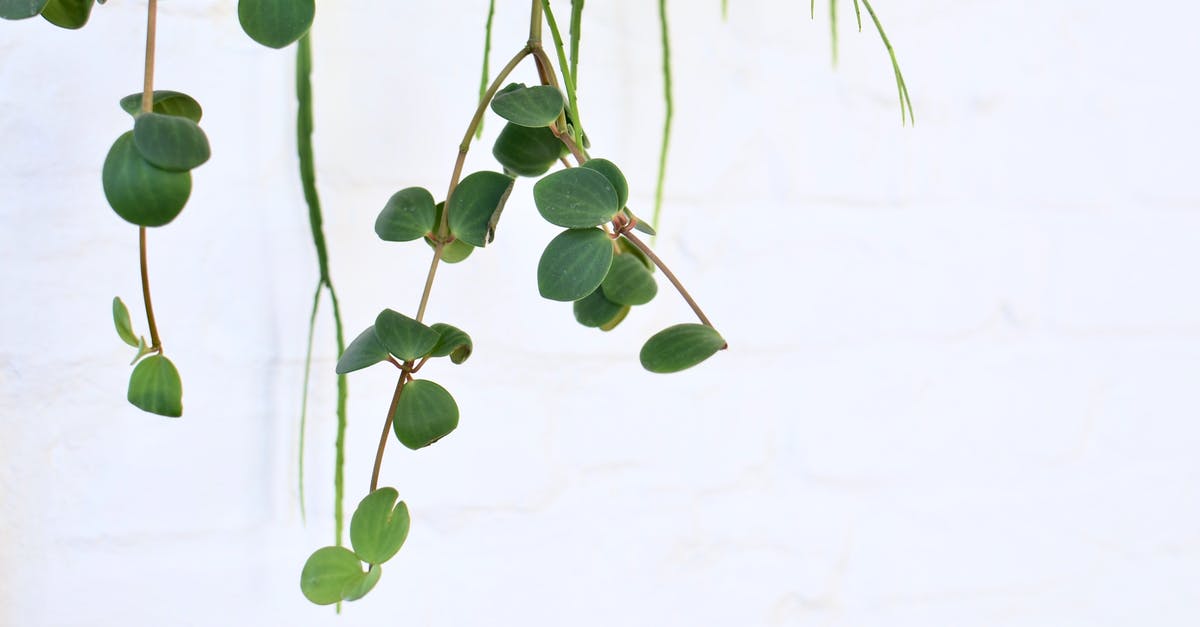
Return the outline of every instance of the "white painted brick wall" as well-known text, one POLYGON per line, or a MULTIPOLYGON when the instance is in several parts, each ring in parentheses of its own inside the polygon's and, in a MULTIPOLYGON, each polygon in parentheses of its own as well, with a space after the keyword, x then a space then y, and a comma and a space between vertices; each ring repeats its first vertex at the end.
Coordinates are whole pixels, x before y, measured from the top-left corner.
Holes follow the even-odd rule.
MULTIPOLYGON (((1200 619, 1200 302, 1194 280, 1200 259, 1195 5, 937 0, 876 3, 900 52, 917 107, 917 129, 901 129, 889 66, 876 36, 844 30, 841 69, 830 71, 826 18, 808 23, 805 3, 733 0, 729 24, 720 23, 718 2, 673 4, 679 106, 661 247, 728 337, 732 349, 698 370, 666 379, 641 372, 635 357, 643 338, 688 314, 668 292, 606 337, 576 326, 567 307, 537 299, 533 269, 552 228, 538 221, 522 182, 493 248, 441 273, 429 314, 470 330, 478 350, 467 366, 435 371, 464 410, 459 432, 417 455, 393 445, 383 481, 399 488, 415 515, 410 540, 372 595, 335 616, 302 600, 296 582, 305 557, 331 539, 332 331, 322 310, 310 429, 308 525, 301 524, 294 478, 305 322, 316 270, 293 157, 292 53, 259 49, 239 32, 233 0, 162 4, 158 86, 193 92, 204 104, 215 157, 195 174, 195 194, 181 219, 151 235, 152 272, 163 337, 185 380, 186 417, 178 422, 144 415, 124 403, 128 351, 110 330, 109 298, 137 302, 136 232, 106 208, 98 175, 107 146, 130 124, 115 100, 139 88, 143 3, 112 1, 79 33, 36 22, 0 24, 0 625, 22 626, 347 625, 483 625, 1192 626, 1200 619)), ((315 31, 318 159, 333 265, 351 336, 385 306, 412 311, 428 260, 424 247, 379 243, 370 226, 388 194, 410 184, 443 190, 476 89, 484 1, 439 3, 322 2, 315 31)), ((637 208, 651 203, 661 105, 653 2, 589 3, 580 102, 598 154, 624 165, 637 208)), ((352 377, 348 477, 350 505, 363 494, 394 375, 381 369, 352 377)), ((500 3, 495 60, 524 41, 524 3, 500 3)), ((468 167, 492 168, 485 139, 468 167)))

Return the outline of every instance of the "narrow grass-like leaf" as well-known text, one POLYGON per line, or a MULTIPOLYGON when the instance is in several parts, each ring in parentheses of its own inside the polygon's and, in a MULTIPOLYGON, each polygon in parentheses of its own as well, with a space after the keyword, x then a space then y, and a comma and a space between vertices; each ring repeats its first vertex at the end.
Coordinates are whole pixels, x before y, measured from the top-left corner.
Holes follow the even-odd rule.
POLYGON ((435 323, 430 327, 441 335, 437 344, 430 353, 430 357, 440 357, 449 356, 453 364, 461 364, 469 358, 473 349, 473 343, 469 335, 460 329, 446 323, 435 323))
POLYGON ((838 38, 837 15, 837 4, 838 0, 830 0, 830 19, 831 35, 832 57, 832 65, 836 68, 838 64, 838 38))
POLYGON ((641 261, 633 255, 621 254, 614 257, 611 268, 601 284, 601 289, 608 300, 621 305, 641 305, 651 302, 657 293, 657 285, 653 276, 641 261))
POLYGON ((118 215, 127 221, 140 226, 153 227, 162 226, 172 221, 183 210, 191 191, 191 176, 189 172, 171 172, 155 167, 142 157, 134 145, 133 130, 120 136, 109 151, 102 169, 102 178, 105 195, 110 205, 118 215))
POLYGON ((348 549, 337 546, 328 546, 317 550, 307 560, 302 570, 300 584, 303 595, 316 605, 330 605, 343 600, 345 592, 353 591, 355 587, 361 583, 366 574, 362 570, 362 566, 357 556, 348 549))
MULTIPOLYGON (((485 28, 485 37, 482 68, 478 99, 482 101, 486 94, 489 85, 490 71, 490 56, 492 36, 493 22, 495 11, 495 0, 490 0, 489 5, 485 28)), ((481 118, 476 130, 476 139, 481 138, 484 130, 484 120, 481 118)))
POLYGON ((885 31, 869 0, 860 0, 868 13, 875 25, 883 43, 887 50, 893 66, 898 90, 903 125, 907 122, 915 125, 915 119, 911 99, 893 47, 887 36, 885 31))
POLYGON ((51 23, 62 28, 72 30, 81 28, 88 22, 95 0, 48 0, 41 12, 42 17, 51 23))
POLYGON ((673 373, 695 366, 725 347, 726 343, 719 333, 709 326, 693 323, 672 326, 652 336, 643 347, 640 354, 640 361, 646 370, 657 373, 673 373))
POLYGON ((544 177, 535 184, 533 193, 535 204, 540 214, 550 223, 567 228, 584 228, 597 226, 609 222, 620 209, 618 193, 605 175, 595 170, 584 168, 574 168, 555 172, 544 177))
POLYGON ((211 152, 207 137, 199 126, 188 118, 151 112, 141 114, 136 118, 134 130, 134 144, 141 156, 158 168, 175 172, 184 172, 200 166, 210 158, 211 152))
POLYGON ((513 188, 514 179, 508 175, 489 171, 480 171, 468 175, 455 188, 449 202, 449 211, 448 222, 451 234, 460 240, 477 247, 482 247, 488 244, 493 216, 501 212, 513 188))
POLYGON ((299 429, 298 460, 298 481, 299 505, 302 521, 306 524, 305 468, 306 433, 307 429, 307 405, 315 332, 315 327, 323 284, 318 280, 309 317, 309 322, 303 371, 301 409, 299 429))
POLYGON ((550 29, 555 46, 555 51, 559 64, 560 72, 563 78, 563 85, 567 95, 570 117, 576 131, 576 140, 586 148, 587 144, 587 139, 580 120, 577 99, 577 84, 571 71, 565 51, 563 39, 552 9, 549 0, 541 0, 547 24, 550 29))
POLYGON ((496 114, 512 123, 527 127, 546 127, 553 123, 562 112, 565 103, 559 90, 553 86, 541 85, 527 88, 522 84, 514 84, 497 93, 493 99, 490 106, 496 114))
POLYGON ((570 229, 555 237, 547 246, 540 259, 537 272, 538 288, 541 296, 550 300, 572 302, 587 296, 599 287, 607 274, 612 263, 614 254, 611 240, 605 232, 598 228, 584 229, 570 229))
POLYGON ((578 88, 578 67, 582 22, 582 14, 585 4, 585 0, 572 0, 572 8, 569 32, 570 38, 570 71, 575 87, 578 88))
POLYGON ((429 380, 415 380, 408 383, 403 389, 393 417, 393 425, 396 436, 406 447, 415 450, 428 446, 449 434, 457 427, 459 420, 459 409, 453 397, 441 386, 429 380))
POLYGON ((662 64, 665 112, 656 181, 654 210, 651 223, 652 228, 656 231, 659 227, 661 215, 669 146, 673 121, 674 109, 669 27, 666 4, 666 0, 658 0, 658 7, 662 56, 662 64))
POLYGON ((401 548, 409 532, 410 520, 408 508, 402 500, 397 504, 398 492, 394 488, 386 487, 373 491, 360 501, 351 519, 350 528, 351 543, 358 558, 370 564, 381 564, 391 559, 401 548))
POLYGON ((366 368, 388 359, 389 353, 385 346, 380 342, 376 334, 374 324, 358 335, 342 353, 336 365, 336 372, 340 375, 366 368))
POLYGON ((151 355, 137 364, 131 374, 127 396, 129 402, 140 409, 152 413, 169 417, 180 417, 182 413, 182 385, 178 371, 169 359, 162 355, 151 355))
POLYGON ((853 0, 853 6, 854 6, 857 25, 857 29, 861 34, 862 28, 862 24, 861 9, 859 0, 853 0))
POLYGON ((39 14, 47 4, 47 0, 0 0, 0 18, 11 20, 17 20, 30 18, 39 14))
POLYGON ((391 196, 375 221, 375 232, 383 241, 405 242, 418 239, 433 231, 436 227, 436 211, 434 198, 426 189, 418 187, 410 187, 397 192, 391 196))
MULTIPOLYGON (((166 90, 154 90, 152 97, 152 111, 156 113, 187 118, 196 123, 200 123, 203 113, 201 105, 192 97, 181 92, 166 90)), ((122 109, 135 118, 141 114, 142 92, 137 92, 121 99, 119 103, 122 109)))
POLYGON ((314 0, 239 0, 238 9, 239 20, 245 33, 260 44, 277 49, 282 48, 298 40, 309 31, 313 21, 315 10, 314 0))
POLYGON ((439 336, 437 332, 420 322, 390 309, 385 309, 377 316, 374 327, 376 336, 381 344, 393 355, 403 361, 415 360, 425 356, 436 346, 439 336))
POLYGON ((112 304, 112 311, 116 330, 119 336, 124 342, 132 347, 137 348, 139 345, 138 339, 133 330, 129 312, 122 300, 118 297, 114 297, 112 304))

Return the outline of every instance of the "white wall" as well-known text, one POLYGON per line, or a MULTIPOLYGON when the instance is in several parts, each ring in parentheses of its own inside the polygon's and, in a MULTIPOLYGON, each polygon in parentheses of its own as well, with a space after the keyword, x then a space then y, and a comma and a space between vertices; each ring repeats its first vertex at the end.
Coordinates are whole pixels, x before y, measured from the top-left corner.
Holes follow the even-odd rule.
MULTIPOLYGON (((731 350, 692 372, 665 378, 642 372, 635 355, 646 336, 689 315, 669 291, 606 337, 575 325, 567 306, 537 299, 533 270, 553 228, 538 222, 525 181, 514 196, 494 247, 440 273, 429 315, 470 330, 478 346, 470 363, 430 373, 457 395, 464 417, 454 436, 416 454, 392 445, 383 479, 400 490, 415 516, 408 543, 372 595, 335 615, 302 599, 297 576, 307 554, 332 539, 333 350, 327 303, 321 314, 309 436, 309 522, 301 524, 295 479, 301 367, 315 265, 293 159, 292 54, 255 47, 238 29, 234 1, 162 3, 159 87, 189 91, 204 103, 214 159, 195 173, 195 193, 182 217, 150 238, 154 291, 165 345, 184 375, 186 418, 174 421, 142 414, 124 403, 128 350, 110 329, 109 299, 122 295, 140 328, 135 231, 106 208, 98 174, 107 147, 130 123, 115 101, 139 89, 143 3, 112 1, 79 33, 35 21, 0 24, 0 625, 837 625, 841 626, 1048 625, 1194 625, 1200 613, 1200 400, 1199 193, 1196 187, 1195 5, 1137 7, 1124 2, 878 1, 916 99, 917 128, 901 129, 890 68, 876 36, 844 29, 841 68, 831 71, 826 21, 807 22, 806 3, 733 0, 728 24, 720 23, 718 3, 673 3, 679 109, 660 248, 730 340, 731 350)), ((334 271, 352 336, 383 307, 413 311, 429 254, 421 245, 382 244, 371 231, 375 214, 392 191, 416 184, 443 191, 477 83, 484 1, 426 3, 322 2, 315 30, 318 162, 334 271)), ((633 182, 635 207, 650 207, 661 110, 654 3, 588 3, 580 102, 598 154, 620 162, 633 182)), ((394 375, 379 368, 351 377, 348 505, 363 495, 394 375)), ((524 3, 500 3, 494 63, 524 42, 524 3)), ((468 167, 493 168, 486 139, 468 167)))

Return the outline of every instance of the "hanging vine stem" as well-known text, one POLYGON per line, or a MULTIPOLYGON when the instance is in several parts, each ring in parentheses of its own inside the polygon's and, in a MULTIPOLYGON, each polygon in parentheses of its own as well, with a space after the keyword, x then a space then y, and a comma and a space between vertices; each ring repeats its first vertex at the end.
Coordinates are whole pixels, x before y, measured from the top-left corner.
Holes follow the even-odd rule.
MULTIPOLYGON (((656 232, 660 223, 667 162, 673 121, 674 109, 670 40, 669 29, 666 5, 666 0, 659 0, 658 7, 662 56, 662 63, 665 113, 660 150, 655 195, 654 209, 651 221, 651 225, 656 232)), ((657 236, 651 236, 653 241, 657 236)))
MULTIPOLYGON (((147 11, 147 24, 144 71, 144 80, 141 107, 143 113, 153 112, 153 100, 154 66, 156 42, 157 0, 149 0, 147 11)), ((150 289, 147 253, 147 235, 145 226, 139 226, 139 251, 140 269, 143 297, 151 341, 150 352, 162 353, 162 345, 155 318, 150 289)))

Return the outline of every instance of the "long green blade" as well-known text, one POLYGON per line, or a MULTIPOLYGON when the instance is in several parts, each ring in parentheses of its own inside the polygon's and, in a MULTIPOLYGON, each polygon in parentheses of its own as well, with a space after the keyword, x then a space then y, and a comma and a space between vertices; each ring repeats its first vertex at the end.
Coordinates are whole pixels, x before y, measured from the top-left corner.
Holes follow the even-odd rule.
POLYGON ((674 110, 669 28, 666 5, 666 0, 659 0, 658 5, 659 13, 663 79, 665 107, 665 117, 663 127, 656 185, 654 210, 651 223, 655 232, 659 229, 665 180, 666 169, 674 110))
MULTIPOLYGON (((489 83, 490 73, 490 56, 492 37, 493 23, 495 11, 495 0, 489 0, 489 6, 485 28, 485 37, 483 59, 481 77, 479 91, 479 100, 483 99, 486 93, 489 83)), ((484 122, 481 118, 476 131, 476 138, 482 138, 484 122)))

